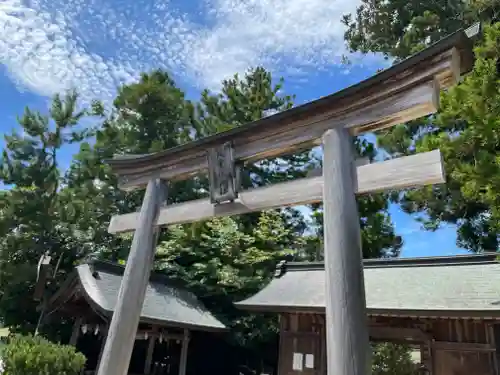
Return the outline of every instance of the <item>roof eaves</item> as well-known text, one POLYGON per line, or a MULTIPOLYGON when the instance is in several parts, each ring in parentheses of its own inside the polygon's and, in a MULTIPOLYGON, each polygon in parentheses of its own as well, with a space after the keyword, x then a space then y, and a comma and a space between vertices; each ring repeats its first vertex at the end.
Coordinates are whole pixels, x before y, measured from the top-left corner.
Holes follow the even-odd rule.
MULTIPOLYGON (((493 252, 485 252, 480 254, 471 254, 448 256, 429 257, 407 258, 395 258, 367 259, 363 260, 363 264, 364 268, 377 268, 400 267, 438 266, 461 265, 486 264, 499 263, 498 258, 500 254, 493 252)), ((276 268, 275 277, 280 277, 289 271, 297 271, 301 272, 314 271, 320 271, 324 270, 324 262, 291 262, 281 261, 276 268)))
MULTIPOLYGON (((186 324, 178 322, 145 315, 141 311, 140 322, 165 326, 193 329, 203 329, 204 331, 219 332, 224 332, 229 329, 221 322, 202 304, 208 314, 209 313, 221 326, 211 326, 192 324, 186 324)), ((79 266, 89 266, 91 273, 90 277, 96 277, 95 272, 99 273, 100 272, 111 274, 122 277, 124 271, 124 267, 115 263, 93 259, 79 266)), ((92 309, 97 313, 105 316, 106 318, 111 319, 114 311, 102 305, 94 299, 86 288, 87 283, 82 283, 79 275, 76 279, 85 287, 82 287, 82 292, 85 299, 92 309)), ((164 275, 152 273, 150 279, 150 285, 155 283, 165 285, 180 290, 184 288, 175 286, 173 286, 171 281, 164 275)), ((199 302, 198 296, 187 290, 183 289, 187 292, 193 295, 197 302, 199 302)), ((78 274, 77 270, 75 273, 78 274)))
MULTIPOLYGON (((371 316, 404 317, 420 317, 437 318, 441 317, 456 318, 471 318, 494 319, 500 319, 500 309, 479 310, 475 309, 455 309, 437 310, 433 309, 419 310, 391 308, 392 309, 367 308, 367 315, 371 316)), ((241 303, 235 303, 236 307, 241 310, 264 313, 273 313, 277 314, 294 313, 312 313, 325 314, 325 306, 301 306, 263 305, 255 305, 243 300, 241 303)))
POLYGON ((141 323, 160 325, 167 327, 173 327, 183 329, 183 328, 195 330, 197 329, 201 329, 206 332, 225 332, 229 331, 229 328, 225 326, 221 321, 219 326, 209 326, 193 324, 185 324, 177 322, 164 321, 159 319, 145 316, 141 318, 141 323))
MULTIPOLYGON (((98 272, 103 272, 123 276, 125 270, 125 266, 112 262, 96 259, 92 259, 82 264, 87 264, 91 267, 98 272)), ((149 282, 153 283, 157 283, 170 286, 176 288, 185 289, 185 285, 183 285, 180 281, 174 280, 163 274, 158 272, 152 271, 150 275, 149 282)))
POLYGON ((62 295, 75 287, 75 284, 77 284, 79 280, 78 277, 76 270, 73 270, 63 282, 54 294, 50 296, 45 305, 45 308, 52 306, 62 295))

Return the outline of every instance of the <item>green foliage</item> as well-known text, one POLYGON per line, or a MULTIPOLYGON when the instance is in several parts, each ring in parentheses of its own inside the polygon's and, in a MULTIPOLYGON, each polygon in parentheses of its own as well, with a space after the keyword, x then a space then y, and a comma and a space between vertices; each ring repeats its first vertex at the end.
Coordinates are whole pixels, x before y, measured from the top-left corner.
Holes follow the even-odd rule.
POLYGON ((412 361, 410 349, 405 346, 389 343, 372 344, 372 375, 417 375, 417 365, 412 361))
POLYGON ((466 80, 442 96, 441 110, 437 116, 418 120, 383 131, 378 136, 378 144, 393 156, 406 155, 440 148, 444 155, 447 184, 411 190, 392 196, 407 213, 417 213, 425 228, 432 230, 439 228, 441 223, 455 224, 458 228, 457 244, 473 251, 494 251, 498 250, 500 202, 497 197, 498 186, 499 88, 499 34, 500 0, 490 0, 428 2, 391 0, 385 1, 366 1, 362 2, 355 14, 344 16, 344 23, 349 26, 345 36, 352 50, 364 52, 380 52, 397 61, 403 59, 456 30, 481 20, 486 29, 475 50, 477 59, 473 71, 466 80))
POLYGON ((428 229, 437 229, 442 222, 452 223, 458 226, 458 244, 473 251, 496 251, 499 245, 498 238, 500 231, 500 202, 498 198, 500 169, 499 149, 500 129, 500 76, 498 66, 500 55, 500 23, 485 28, 483 40, 475 49, 477 59, 473 70, 463 82, 442 95, 441 100, 441 109, 438 115, 422 123, 398 126, 394 131, 386 132, 379 138, 380 145, 394 154, 406 154, 427 151, 439 148, 444 156, 447 184, 443 185, 412 190, 405 192, 399 197, 403 208, 410 213, 423 212, 427 215, 422 220, 428 229))
POLYGON ((26 109, 22 117, 18 119, 21 130, 5 136, 5 145, 0 162, 0 177, 3 184, 10 185, 10 189, 2 191, 0 195, 0 289, 2 293, 0 299, 0 314, 2 322, 14 331, 33 332, 39 314, 35 311, 36 305, 32 298, 38 260, 47 251, 56 259, 63 255, 57 280, 73 267, 73 262, 85 252, 85 244, 81 244, 73 234, 71 226, 64 220, 67 208, 62 202, 59 194, 63 181, 60 170, 59 153, 67 146, 83 140, 92 134, 92 129, 79 127, 79 122, 91 112, 78 109, 77 96, 76 92, 69 92, 65 97, 55 96, 48 114, 46 115, 26 109))
POLYGON ((277 332, 274 321, 262 316, 246 314, 234 308, 233 303, 257 292, 271 279, 278 260, 293 254, 295 248, 301 244, 299 237, 292 241, 283 217, 277 211, 265 211, 260 216, 258 222, 252 230, 245 233, 237 220, 228 217, 212 219, 202 224, 188 227, 178 226, 171 229, 170 238, 160 244, 157 252, 159 257, 156 267, 175 279, 183 280, 224 323, 228 325, 237 342, 246 345, 254 340, 262 341, 277 332))
POLYGON ((476 49, 477 60, 473 71, 463 83, 442 96, 442 110, 429 128, 428 133, 415 138, 415 148, 418 153, 439 147, 444 155, 448 185, 408 192, 403 198, 404 207, 411 212, 423 209, 430 216, 425 225, 433 229, 443 221, 458 224, 459 243, 463 246, 475 251, 487 250, 494 251, 498 248, 498 237, 500 233, 500 201, 498 197, 500 186, 500 161, 499 157, 500 123, 500 76, 497 62, 500 57, 500 22, 486 29, 484 41, 476 49))
MULTIPOLYGON (((280 84, 273 86, 270 74, 261 69, 256 69, 241 80, 237 77, 224 82, 222 93, 216 96, 204 91, 199 103, 194 103, 185 100, 166 73, 158 72, 143 76, 138 83, 123 87, 114 103, 114 108, 97 134, 95 145, 83 144, 68 173, 66 187, 61 193, 68 195, 67 204, 73 206, 75 225, 89 242, 94 240, 96 253, 102 258, 124 262, 130 245, 131 235, 117 236, 107 235, 107 226, 113 214, 129 212, 138 209, 142 197, 141 193, 124 193, 117 188, 117 181, 103 161, 116 153, 140 154, 167 148, 210 134, 243 124, 261 117, 267 111, 289 109, 291 97, 279 97, 280 84)), ((231 219, 227 218, 167 228, 160 235, 160 242, 156 256, 156 268, 187 284, 228 324, 238 327, 233 338, 240 343, 262 339, 269 332, 275 332, 275 327, 262 317, 251 317, 233 308, 232 302, 258 290, 271 276, 276 263, 291 253, 305 227, 305 223, 301 214, 292 210, 251 214, 231 219)), ((246 186, 262 185, 293 178, 301 173, 298 169, 309 160, 304 156, 285 171, 276 171, 277 160, 250 167, 245 182, 246 186)), ((169 184, 169 204, 205 197, 209 185, 204 177, 169 184)), ((296 162, 290 158, 288 166, 296 162)))
POLYGON ((10 339, 8 344, 2 349, 2 355, 4 375, 79 375, 83 369, 86 359, 82 354, 75 351, 74 347, 58 345, 50 342, 40 337, 26 336, 15 336, 10 339))
MULTIPOLYGON (((58 110, 45 117, 27 111, 29 121, 20 121, 25 133, 17 135, 7 146, 3 167, 3 181, 14 186, 11 190, 3 191, 2 224, 4 238, 0 242, 0 287, 3 292, 0 302, 0 318, 15 331, 27 332, 33 329, 38 317, 32 297, 37 262, 42 252, 49 251, 57 260, 62 253, 63 260, 51 288, 55 287, 77 261, 90 254, 108 260, 125 263, 132 235, 108 235, 107 229, 111 216, 138 210, 142 199, 142 192, 125 192, 118 189, 118 180, 104 161, 116 154, 143 154, 169 148, 212 134, 248 123, 274 112, 289 109, 293 104, 293 97, 281 94, 283 82, 274 83, 270 73, 259 67, 241 77, 236 76, 223 82, 220 95, 204 91, 198 102, 188 101, 167 73, 160 71, 143 74, 138 82, 121 87, 112 107, 106 111, 99 102, 93 103, 91 110, 80 113, 76 110, 76 96, 54 100, 54 108, 63 108, 67 121, 61 121, 58 110), (80 144, 80 150, 65 173, 57 159, 61 149, 72 142, 71 134, 80 144), (95 132, 77 133, 78 123, 87 114, 96 115, 101 123, 95 132), (44 139, 58 139, 54 144, 45 145, 44 139), (38 126, 38 132, 31 132, 30 124, 38 126), (58 131, 66 136, 51 136, 58 131)), ((282 209, 170 227, 160 233, 154 268, 189 286, 217 316, 231 328, 231 345, 259 350, 277 334, 276 319, 261 315, 248 314, 234 308, 233 303, 258 291, 269 281, 278 262, 284 259, 315 259, 322 232, 319 226, 315 235, 306 235, 307 223, 302 213, 295 209, 282 209)), ((359 198, 365 256, 370 257, 397 255, 400 246, 387 213, 387 200, 384 194, 359 198)), ((302 177, 319 162, 311 152, 246 164, 243 179, 244 188, 261 186, 302 177)), ((168 203, 176 203, 207 196, 207 178, 198 176, 188 181, 169 182, 168 203)), ((361 155, 373 158, 375 153, 373 146, 358 138, 355 145, 361 155)), ((317 226, 322 222, 321 207, 317 205, 312 207, 317 226)), ((55 326, 47 321, 44 334, 50 333, 55 326)))
MULTIPOLYGON (((121 87, 110 112, 106 114, 102 125, 97 131, 94 145, 87 142, 81 144, 79 153, 75 155, 65 178, 65 188, 60 191, 71 215, 66 218, 78 231, 81 241, 92 245, 92 252, 106 259, 115 261, 126 258, 130 244, 130 238, 107 234, 107 226, 112 215, 134 211, 140 207, 142 192, 133 192, 128 194, 118 189, 118 180, 104 161, 116 154, 143 154, 168 148, 188 141, 195 130, 189 118, 188 103, 184 99, 184 95, 165 72, 154 71, 149 74, 142 74, 139 82, 121 87)), ((187 181, 169 185, 169 202, 198 196, 199 184, 195 181, 187 181)))
POLYGON ((343 22, 347 27, 345 38, 350 48, 354 51, 383 53, 386 57, 401 60, 421 50, 444 37, 479 20, 484 21, 498 19, 500 6, 500 0, 477 0, 465 1, 459 0, 437 1, 410 1, 392 0, 382 1, 362 0, 361 4, 357 9, 355 14, 344 15, 343 22))
POLYGON ((235 219, 227 217, 212 219, 198 226, 190 226, 187 230, 181 226, 171 227, 170 238, 160 244, 158 251, 159 259, 156 265, 158 269, 174 271, 195 288, 199 290, 201 295, 208 295, 222 293, 238 294, 237 298, 243 298, 247 294, 257 291, 265 281, 269 280, 270 270, 276 266, 276 258, 283 258, 294 251, 290 247, 295 245, 289 239, 290 231, 286 227, 284 220, 277 211, 267 211, 262 213, 257 224, 250 233, 243 232, 235 219))

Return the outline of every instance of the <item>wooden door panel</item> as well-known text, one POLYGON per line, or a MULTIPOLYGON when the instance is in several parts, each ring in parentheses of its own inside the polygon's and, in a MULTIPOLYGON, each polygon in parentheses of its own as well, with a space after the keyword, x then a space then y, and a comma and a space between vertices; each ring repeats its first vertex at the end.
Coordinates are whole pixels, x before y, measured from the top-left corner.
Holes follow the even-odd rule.
POLYGON ((492 353, 468 352, 449 351, 441 350, 435 350, 434 353, 435 373, 432 375, 495 375, 494 367, 492 366, 493 362, 492 353))

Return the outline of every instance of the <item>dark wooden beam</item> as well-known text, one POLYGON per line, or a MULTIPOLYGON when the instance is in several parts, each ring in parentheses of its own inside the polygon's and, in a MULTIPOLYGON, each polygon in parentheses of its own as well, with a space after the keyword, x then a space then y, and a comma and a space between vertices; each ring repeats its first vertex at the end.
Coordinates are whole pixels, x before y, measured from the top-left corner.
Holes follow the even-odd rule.
POLYGON ((426 342, 432 338, 430 335, 419 329, 415 328, 401 328, 397 327, 371 326, 369 329, 369 334, 371 339, 375 340, 404 342, 411 341, 422 342, 426 342))
POLYGON ((69 345, 74 346, 77 344, 80 332, 80 329, 83 319, 82 317, 78 317, 74 322, 72 334, 70 338, 69 345))
POLYGON ((495 352, 496 349, 494 345, 481 343, 452 342, 442 341, 435 341, 431 343, 434 350, 452 351, 465 352, 495 352))
POLYGON ((184 335, 180 333, 174 333, 164 332, 153 330, 138 330, 137 332, 136 339, 142 339, 147 335, 148 337, 157 338, 161 337, 166 340, 182 340, 184 337, 184 335))

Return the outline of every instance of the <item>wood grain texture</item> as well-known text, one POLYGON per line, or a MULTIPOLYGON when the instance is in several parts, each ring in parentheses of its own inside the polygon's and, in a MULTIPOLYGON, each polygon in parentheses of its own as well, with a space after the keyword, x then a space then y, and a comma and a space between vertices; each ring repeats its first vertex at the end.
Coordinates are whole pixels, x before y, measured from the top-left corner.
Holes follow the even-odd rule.
POLYGON ((432 336, 417 328, 390 327, 384 326, 369 326, 369 333, 370 339, 375 341, 382 340, 380 341, 403 342, 413 341, 416 342, 426 342, 432 339, 432 336))
POLYGON ((235 149, 235 159, 240 162, 253 161, 308 149, 317 144, 324 131, 336 126, 348 128, 352 135, 387 127, 433 113, 437 110, 438 91, 454 85, 470 64, 470 59, 463 49, 459 50, 457 45, 449 45, 447 49, 433 55, 426 56, 426 60, 414 65, 403 62, 400 66, 405 65, 406 69, 399 69, 395 66, 354 86, 362 88, 351 87, 321 99, 217 135, 155 154, 133 157, 127 156, 114 159, 109 161, 113 169, 120 177, 120 188, 125 189, 135 189, 143 186, 153 177, 171 180, 184 179, 207 169, 206 150, 219 147, 226 142, 231 142, 235 149))
POLYGON ((154 225, 161 205, 165 200, 165 184, 160 180, 151 180, 148 184, 137 222, 137 229, 134 235, 118 295, 116 304, 98 370, 98 375, 127 375, 129 364, 136 337, 139 320, 154 258, 154 250, 156 245, 157 231, 154 225))
MULTIPOLYGON (((320 175, 315 177, 311 177, 273 185, 267 187, 243 191, 235 202, 218 205, 212 205, 209 199, 203 199, 167 206, 161 209, 156 224, 161 226, 199 221, 213 217, 234 215, 274 208, 320 202, 323 198, 323 177, 320 175)), ((441 155, 438 149, 433 151, 371 164, 357 166, 357 180, 356 193, 361 194, 392 189, 400 189, 415 186, 440 183, 445 182, 441 155)), ((108 229, 110 233, 115 233, 131 231, 137 227, 139 214, 135 212, 133 213, 113 216, 108 229)))
MULTIPOLYGON (((425 81, 420 81, 411 76, 406 78, 403 85, 399 82, 392 84, 385 91, 382 86, 379 89, 348 102, 343 101, 327 111, 310 115, 305 118, 298 118, 291 122, 266 127, 243 136, 239 135, 231 140, 234 148, 234 157, 237 161, 251 162, 266 158, 297 152, 318 145, 323 132, 333 127, 344 127, 349 129, 351 133, 357 135, 361 133, 385 128, 434 113, 438 110, 440 83, 431 76, 425 81)), ((185 179, 208 168, 206 153, 209 145, 180 152, 172 157, 123 169, 113 166, 114 171, 120 175, 120 189, 131 190, 145 185, 152 176, 169 180, 185 179)), ((438 72, 444 72, 441 68, 438 72)))
POLYGON ((346 129, 330 129, 323 135, 323 179, 324 256, 325 274, 325 303, 327 366, 327 375, 369 375, 371 366, 364 278, 362 258, 361 237, 357 203, 355 197, 357 175, 354 163, 351 139, 346 129))
POLYGON ((490 344, 484 343, 476 343, 458 342, 438 341, 434 341, 432 344, 434 350, 452 351, 473 352, 495 352, 495 346, 490 344))
POLYGON ((460 52, 456 48, 452 48, 449 52, 449 58, 447 61, 447 68, 436 74, 436 79, 440 82, 442 86, 447 88, 452 86, 459 81, 461 73, 461 59, 460 52))
POLYGON ((219 148, 214 148, 207 150, 208 172, 211 201, 213 203, 221 203, 227 201, 233 201, 237 198, 238 188, 236 185, 237 181, 236 176, 237 172, 234 160, 234 155, 232 145, 229 143, 225 143, 219 148))
POLYGON ((443 90, 457 83, 460 75, 470 71, 473 63, 472 43, 470 39, 474 34, 459 30, 403 61, 388 68, 363 81, 338 92, 259 120, 201 139, 160 152, 144 155, 119 155, 108 161, 114 170, 121 178, 123 188, 131 189, 143 186, 153 177, 161 177, 169 180, 184 179, 206 169, 206 150, 217 147, 229 141, 235 148, 235 157, 238 162, 256 160, 308 148, 319 142, 319 136, 329 128, 319 128, 322 122, 327 122, 329 127, 342 126, 348 127, 353 134, 394 125, 399 122, 428 114, 434 110, 435 100, 416 102, 416 98, 423 98, 417 93, 435 80, 443 90))

